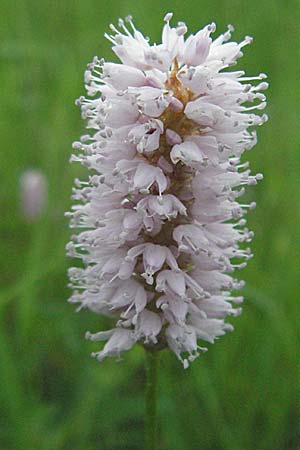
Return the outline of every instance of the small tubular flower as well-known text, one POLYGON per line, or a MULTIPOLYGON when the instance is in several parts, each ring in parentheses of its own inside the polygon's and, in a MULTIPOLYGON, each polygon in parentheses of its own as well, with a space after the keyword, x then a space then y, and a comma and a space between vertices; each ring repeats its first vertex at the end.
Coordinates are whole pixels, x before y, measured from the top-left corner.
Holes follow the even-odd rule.
POLYGON ((107 341, 103 349, 92 355, 101 360, 108 356, 118 356, 138 342, 153 350, 169 346, 186 368, 205 349, 200 341, 212 342, 234 328, 225 322, 226 317, 240 315, 242 298, 234 293, 245 284, 232 276, 235 271, 243 268, 252 256, 251 251, 240 243, 249 243, 254 235, 246 226, 245 213, 255 207, 255 203, 245 204, 237 202, 247 185, 255 185, 262 175, 252 175, 247 163, 241 163, 241 155, 257 143, 256 132, 249 129, 263 124, 268 116, 254 113, 267 105, 262 91, 266 89, 265 74, 247 78, 243 71, 228 71, 241 56, 243 47, 252 42, 248 36, 241 43, 229 42, 233 29, 230 25, 226 32, 214 40, 215 24, 210 24, 185 40, 186 26, 182 21, 174 28, 170 27, 171 13, 165 16, 161 45, 153 45, 135 28, 131 17, 119 21, 119 30, 111 24, 112 34, 105 34, 122 63, 109 63, 95 57, 85 72, 85 82, 88 96, 79 98, 77 102, 91 132, 72 145, 76 152, 70 159, 85 165, 91 174, 87 181, 76 180, 73 192, 74 204, 69 214, 71 227, 84 229, 73 236, 67 247, 68 256, 81 258, 84 268, 70 268, 69 274, 73 291, 70 302, 111 318, 115 323, 111 330, 86 335, 90 339, 107 341))

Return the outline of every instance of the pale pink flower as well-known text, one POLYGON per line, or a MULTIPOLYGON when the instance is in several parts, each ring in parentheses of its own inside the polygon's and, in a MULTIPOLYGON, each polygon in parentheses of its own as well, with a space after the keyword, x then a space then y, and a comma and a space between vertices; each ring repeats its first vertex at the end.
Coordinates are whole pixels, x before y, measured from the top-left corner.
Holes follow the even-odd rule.
POLYGON ((88 98, 80 97, 77 102, 91 132, 73 145, 77 152, 71 159, 80 162, 91 171, 88 181, 76 180, 73 197, 76 202, 69 214, 71 227, 84 229, 67 245, 68 255, 83 260, 83 268, 70 268, 71 285, 74 290, 71 302, 112 318, 115 324, 112 330, 86 335, 90 340, 107 340, 102 351, 92 354, 100 360, 108 356, 118 356, 138 342, 148 347, 159 349, 168 346, 186 366, 207 348, 200 345, 201 341, 211 342, 234 328, 225 322, 226 316, 237 316, 242 310, 233 306, 242 302, 242 297, 230 293, 243 287, 244 283, 233 277, 233 272, 244 267, 252 255, 249 249, 238 244, 251 241, 253 233, 246 228, 244 216, 256 203, 242 204, 236 200, 244 193, 244 185, 255 185, 262 175, 252 175, 247 164, 240 161, 242 154, 256 145, 256 133, 248 128, 265 123, 267 116, 253 113, 265 107, 265 96, 260 92, 268 87, 264 74, 247 78, 243 71, 227 71, 242 55, 242 48, 252 41, 248 36, 240 43, 230 42, 232 27, 213 41, 216 24, 210 24, 185 40, 186 26, 182 21, 174 29, 169 25, 173 14, 166 14, 161 44, 151 44, 135 27, 130 16, 126 19, 131 29, 120 19, 119 30, 111 25, 113 34, 107 36, 122 64, 108 63, 95 57, 84 74, 88 98))

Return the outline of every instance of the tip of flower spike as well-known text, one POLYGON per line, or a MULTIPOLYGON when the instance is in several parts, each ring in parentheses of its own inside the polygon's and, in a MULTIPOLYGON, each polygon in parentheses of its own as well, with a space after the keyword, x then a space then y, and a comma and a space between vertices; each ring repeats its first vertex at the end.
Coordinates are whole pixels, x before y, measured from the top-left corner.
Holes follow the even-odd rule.
POLYGON ((173 16, 173 13, 167 13, 164 18, 164 21, 167 23, 169 23, 173 16))
POLYGON ((231 324, 228 323, 224 324, 224 330, 227 331, 231 332, 234 331, 234 326, 231 324))
POLYGON ((269 85, 270 84, 266 82, 262 82, 261 84, 260 82, 259 88, 260 90, 264 90, 268 89, 269 85))
POLYGON ((242 296, 240 296, 232 298, 232 302, 236 304, 240 304, 243 303, 244 299, 242 296))
POLYGON ((183 22, 178 22, 178 24, 176 28, 176 32, 178 36, 180 36, 184 35, 187 31, 188 29, 185 23, 183 22))
POLYGON ((213 22, 207 26, 207 30, 212 33, 214 33, 216 30, 216 24, 213 22))
POLYGON ((109 23, 109 27, 111 30, 112 31, 116 33, 120 33, 119 32, 115 26, 115 25, 111 23, 110 25, 109 23))
POLYGON ((267 105, 266 101, 264 101, 255 107, 259 110, 263 110, 267 105))
POLYGON ((251 44, 253 42, 254 38, 251 36, 245 36, 244 40, 245 40, 246 43, 251 44))
POLYGON ((85 333, 85 338, 86 340, 90 340, 92 336, 92 333, 88 331, 85 333))
POLYGON ((209 350, 208 349, 207 347, 198 347, 198 349, 202 351, 204 353, 205 353, 209 350))
POLYGON ((76 141, 72 143, 72 148, 75 150, 82 150, 83 148, 83 146, 81 142, 77 141, 76 141))
POLYGON ((187 359, 184 359, 183 361, 183 365, 184 369, 187 369, 189 367, 189 363, 187 359))
POLYGON ((79 98, 74 101, 76 102, 74 102, 76 106, 81 106, 84 100, 85 100, 84 96, 80 96, 79 98))
POLYGON ((243 308, 236 308, 234 311, 233 316, 236 317, 237 317, 241 315, 243 311, 243 308))

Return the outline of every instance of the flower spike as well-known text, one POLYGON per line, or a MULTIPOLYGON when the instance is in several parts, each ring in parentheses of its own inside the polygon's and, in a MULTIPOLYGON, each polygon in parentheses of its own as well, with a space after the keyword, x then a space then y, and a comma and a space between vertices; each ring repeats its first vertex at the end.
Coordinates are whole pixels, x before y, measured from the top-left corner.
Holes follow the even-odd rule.
POLYGON ((242 288, 244 283, 233 277, 234 271, 244 268, 252 252, 239 244, 251 241, 253 234, 246 226, 245 213, 255 208, 255 203, 239 203, 238 198, 243 195, 246 185, 256 185, 263 175, 251 173, 247 163, 241 163, 242 154, 257 144, 256 132, 250 128, 264 124, 268 116, 259 114, 266 105, 264 91, 268 86, 264 74, 246 78, 244 71, 227 71, 242 55, 242 48, 253 41, 248 35, 241 43, 229 42, 233 28, 230 24, 226 32, 213 40, 216 25, 212 23, 185 39, 187 27, 182 21, 173 29, 170 24, 173 14, 165 15, 161 44, 153 44, 134 26, 131 15, 118 21, 118 28, 110 24, 111 33, 106 35, 121 63, 110 63, 95 57, 85 71, 85 83, 88 95, 77 100, 89 132, 73 145, 75 153, 70 160, 78 161, 92 173, 86 182, 76 179, 72 197, 75 203, 69 215, 71 227, 81 229, 67 246, 68 256, 81 258, 84 268, 70 268, 69 275, 74 292, 69 301, 111 318, 115 323, 111 330, 85 335, 89 339, 106 341, 103 349, 92 355, 101 361, 108 356, 117 357, 138 342, 154 350, 169 346, 186 368, 200 353, 207 351, 200 341, 212 342, 234 328, 225 321, 226 317, 240 315, 242 298, 231 293, 242 288))

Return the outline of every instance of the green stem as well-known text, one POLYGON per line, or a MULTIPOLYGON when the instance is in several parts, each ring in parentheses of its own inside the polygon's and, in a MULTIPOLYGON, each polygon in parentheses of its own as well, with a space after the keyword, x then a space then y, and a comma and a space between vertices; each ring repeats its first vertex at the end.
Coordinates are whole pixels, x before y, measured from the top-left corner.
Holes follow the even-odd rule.
POLYGON ((157 445, 157 384, 158 372, 159 352, 155 351, 150 351, 146 350, 146 450, 158 450, 157 445))

